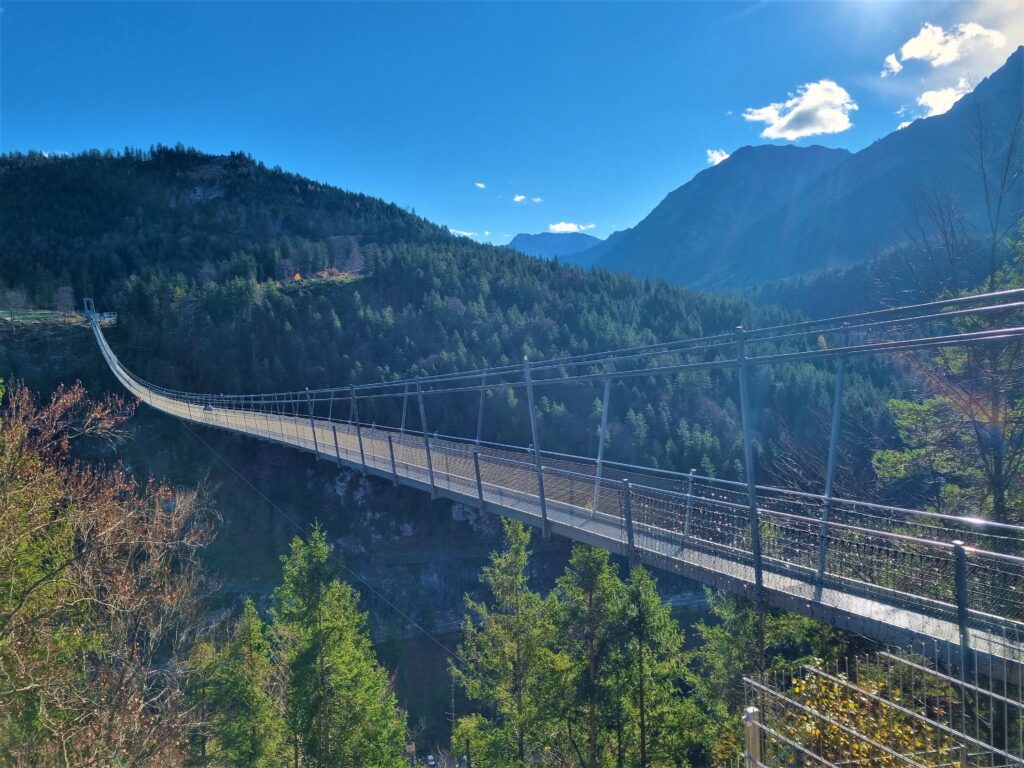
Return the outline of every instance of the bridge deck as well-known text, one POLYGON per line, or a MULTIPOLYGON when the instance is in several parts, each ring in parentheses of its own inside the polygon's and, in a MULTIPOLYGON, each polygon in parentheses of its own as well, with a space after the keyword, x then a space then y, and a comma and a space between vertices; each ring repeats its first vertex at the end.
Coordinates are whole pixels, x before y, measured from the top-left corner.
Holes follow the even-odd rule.
MULTIPOLYGON (((431 475, 424 435, 381 427, 334 422, 305 416, 220 408, 207 412, 202 406, 157 394, 126 375, 97 327, 93 327, 106 360, 124 386, 148 405, 181 419, 308 451, 343 465, 460 502, 480 506, 542 528, 543 518, 535 466, 520 455, 444 440, 430 439, 431 475)), ((720 498, 686 498, 685 528, 677 523, 684 518, 681 508, 666 514, 664 503, 680 505, 679 499, 662 500, 655 489, 639 487, 632 501, 633 542, 631 547, 621 491, 595 482, 594 476, 545 466, 544 477, 548 529, 553 533, 610 550, 658 568, 676 572, 700 582, 754 598, 753 558, 738 519, 744 516, 720 498)), ((831 568, 818 596, 815 571, 797 542, 772 545, 770 536, 763 562, 764 600, 770 606, 789 610, 884 643, 914 648, 957 666, 960 656, 960 634, 955 605, 946 600, 917 596, 900 589, 899 576, 888 587, 879 586, 873 572, 859 575, 831 568)), ((978 669, 996 677, 1020 678, 1024 664, 1021 639, 1014 631, 1007 633, 1004 617, 971 616, 970 641, 978 669)), ((779 513, 777 525, 785 526, 789 516, 779 513)), ((848 554, 840 551, 833 556, 841 560, 848 554)))

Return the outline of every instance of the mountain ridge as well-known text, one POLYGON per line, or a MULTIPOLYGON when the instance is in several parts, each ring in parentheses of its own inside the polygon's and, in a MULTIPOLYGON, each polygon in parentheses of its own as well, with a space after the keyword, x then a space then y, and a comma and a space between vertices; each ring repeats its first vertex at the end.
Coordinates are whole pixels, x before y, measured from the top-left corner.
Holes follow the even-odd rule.
POLYGON ((551 259, 556 258, 563 262, 583 266, 590 266, 595 259, 590 252, 598 244, 602 242, 600 238, 581 232, 558 233, 554 232, 546 232, 536 234, 518 233, 507 246, 526 255, 551 259))
POLYGON ((595 252, 597 267, 628 271, 643 278, 661 278, 699 290, 739 289, 760 282, 860 263, 900 243, 923 200, 925 188, 941 189, 956 195, 963 214, 977 218, 982 215, 982 194, 962 158, 971 141, 970 121, 980 114, 997 140, 1020 112, 1024 48, 1018 48, 1001 68, 995 71, 945 114, 917 120, 855 153, 815 146, 765 145, 740 148, 719 165, 706 169, 672 192, 635 227, 612 234, 595 252), (764 181, 771 176, 778 188, 764 181))

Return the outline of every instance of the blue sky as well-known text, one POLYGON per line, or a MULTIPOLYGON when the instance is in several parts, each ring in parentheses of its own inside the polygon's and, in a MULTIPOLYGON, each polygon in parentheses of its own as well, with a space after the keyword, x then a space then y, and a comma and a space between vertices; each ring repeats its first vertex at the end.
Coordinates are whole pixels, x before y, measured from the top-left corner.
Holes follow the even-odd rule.
POLYGON ((832 2, 528 3, 68 3, 7 2, 0 4, 0 150, 64 152, 182 142, 213 153, 244 149, 262 161, 346 188, 379 196, 479 239, 505 243, 514 233, 581 228, 601 237, 636 223, 669 192, 709 165, 709 150, 728 153, 745 144, 794 142, 860 149, 911 118, 940 110, 968 86, 996 68, 1024 38, 1019 3, 832 2))

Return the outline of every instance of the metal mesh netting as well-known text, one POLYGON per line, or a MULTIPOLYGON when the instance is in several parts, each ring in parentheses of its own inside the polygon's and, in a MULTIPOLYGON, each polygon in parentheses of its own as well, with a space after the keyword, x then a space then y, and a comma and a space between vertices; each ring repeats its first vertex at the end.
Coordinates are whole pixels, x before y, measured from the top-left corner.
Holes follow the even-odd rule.
POLYGON ((1010 679, 981 672, 965 676, 950 658, 943 660, 941 653, 918 654, 905 651, 887 651, 844 660, 827 668, 819 663, 744 681, 746 701, 745 733, 748 762, 771 766, 811 765, 928 768, 953 765, 962 768, 1000 768, 1024 765, 1024 721, 1019 677, 1010 679))

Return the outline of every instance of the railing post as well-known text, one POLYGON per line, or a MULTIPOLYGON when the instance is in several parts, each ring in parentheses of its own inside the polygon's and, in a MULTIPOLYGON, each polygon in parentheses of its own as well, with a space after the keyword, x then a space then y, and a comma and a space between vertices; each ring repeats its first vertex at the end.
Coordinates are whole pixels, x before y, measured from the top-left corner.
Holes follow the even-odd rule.
POLYGON ((549 538, 550 532, 546 503, 543 473, 541 462, 538 433, 534 403, 533 389, 528 358, 524 357, 524 377, 527 390, 529 414, 533 444, 534 462, 537 476, 538 488, 542 520, 542 531, 545 539, 549 538))
POLYGON ((967 578, 967 557, 966 548, 963 541, 957 540, 953 542, 954 555, 955 596, 957 611, 957 617, 960 639, 960 655, 961 675, 964 682, 972 682, 974 677, 973 653, 970 646, 968 589, 967 578))
POLYGON ((760 710, 756 707, 752 706, 746 708, 743 715, 745 744, 744 763, 746 768, 759 768, 762 764, 761 738, 760 725, 761 719, 760 710))
POLYGON ((483 418, 484 414, 485 388, 487 374, 486 370, 481 376, 480 391, 478 407, 478 416, 476 436, 476 445, 479 446, 482 438, 483 418))
POLYGON ((360 455, 360 459, 362 467, 362 474, 365 475, 367 468, 363 444, 358 408, 354 386, 353 384, 350 388, 350 393, 352 400, 352 409, 354 416, 354 421, 357 435, 357 439, 360 455))
POLYGON ((684 538, 684 543, 688 542, 690 534, 693 497, 693 490, 695 469, 691 469, 689 473, 687 484, 687 496, 685 512, 683 536, 684 538))
POLYGON ((429 480, 431 488, 431 494, 432 498, 436 498, 436 489, 428 430, 425 414, 425 407, 420 379, 418 376, 415 381, 423 436, 429 480))
POLYGON ((815 584, 814 601, 820 601, 827 562, 827 554, 829 539, 829 521, 832 507, 833 485, 838 440, 841 424, 842 401, 845 375, 845 356, 839 355, 837 359, 836 376, 825 482, 825 498, 819 532, 818 565, 815 584))
POLYGON ((752 433, 750 420, 747 372, 744 343, 744 330, 741 326, 736 329, 737 339, 737 361, 739 381, 741 417, 744 440, 744 465, 748 495, 749 517, 754 574, 756 602, 759 608, 763 608, 763 580, 760 525, 760 517, 758 508, 754 468, 752 433))
POLYGON ((479 502, 479 508, 481 512, 484 511, 485 506, 479 457, 479 450, 474 448, 473 455, 477 491, 479 502))
POLYGON ((600 425, 599 442, 596 466, 592 516, 599 510, 600 490, 605 442, 610 398, 611 373, 613 366, 610 357, 605 364, 606 374, 602 404, 602 411, 600 425))
POLYGON ((332 424, 332 431, 336 456, 340 463, 340 450, 339 446, 337 433, 337 429, 336 425, 332 424))
POLYGON ((392 435, 388 434, 387 438, 389 450, 391 466, 393 475, 393 484, 397 487, 399 483, 395 454, 393 443, 392 435))
POLYGON ((313 413, 312 403, 309 388, 307 386, 305 390, 309 415, 310 426, 314 444, 315 455, 319 460, 319 450, 313 413))
POLYGON ((627 541, 627 553, 630 564, 633 564, 635 557, 635 544, 631 497, 631 487, 628 479, 623 479, 623 508, 626 527, 627 541))

